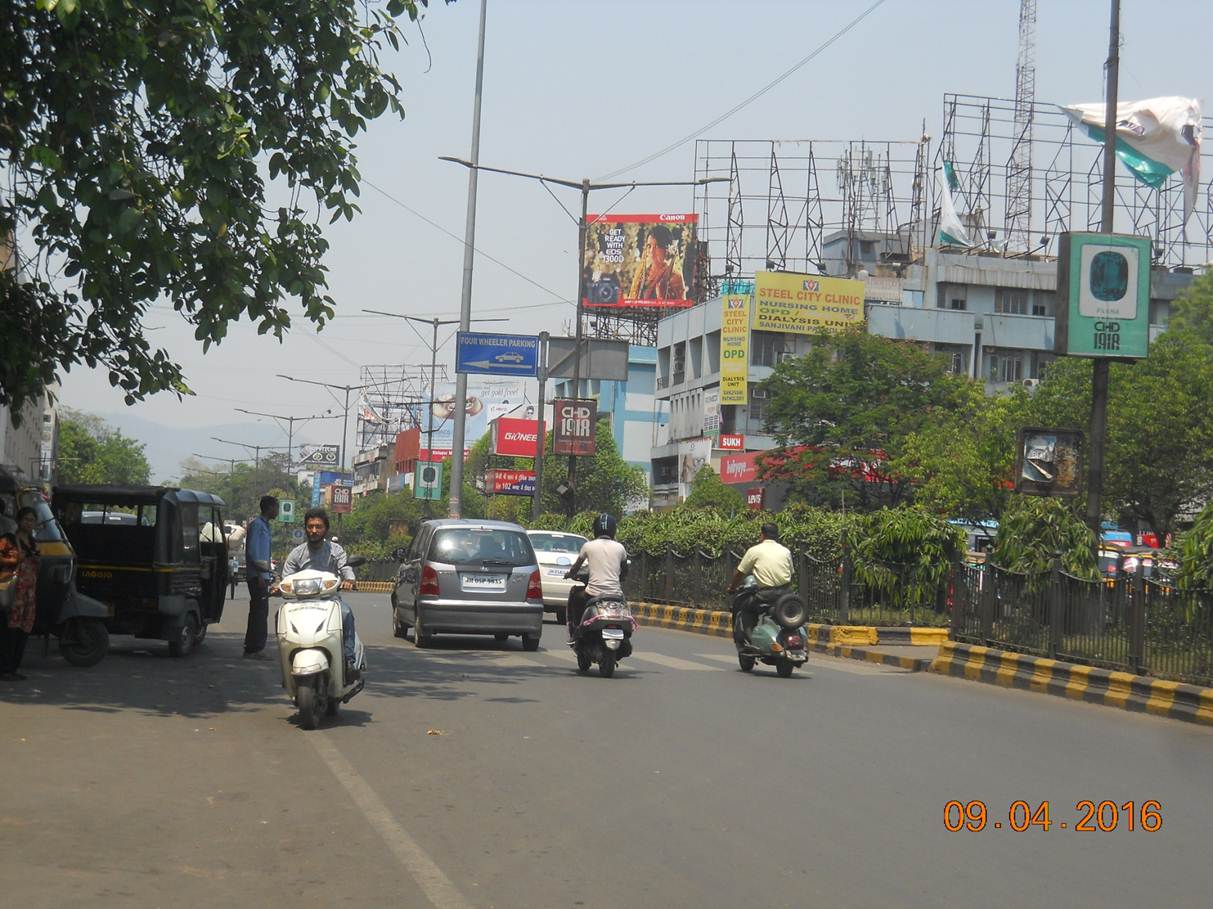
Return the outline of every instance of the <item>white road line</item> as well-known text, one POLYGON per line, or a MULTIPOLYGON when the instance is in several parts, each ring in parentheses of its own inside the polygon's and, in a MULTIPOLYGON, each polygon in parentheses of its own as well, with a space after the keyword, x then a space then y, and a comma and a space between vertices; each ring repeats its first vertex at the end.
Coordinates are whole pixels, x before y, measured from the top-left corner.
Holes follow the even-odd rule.
POLYGON ((337 779, 372 826, 379 834, 404 869, 422 889, 431 905, 439 909, 471 909, 471 905, 432 859, 395 819, 367 782, 323 734, 313 733, 305 735, 337 779))
POLYGON ((631 658, 638 661, 651 663, 668 668, 686 671, 716 671, 716 667, 690 661, 657 653, 636 651, 632 654, 631 658))
MULTIPOLYGON (((807 664, 802 666, 802 670, 812 671, 818 668, 860 675, 871 676, 877 675, 881 676, 902 674, 894 671, 886 671, 890 668, 856 661, 830 658, 824 658, 813 655, 807 664)), ((717 654, 695 654, 697 656, 738 667, 736 655, 717 654)))

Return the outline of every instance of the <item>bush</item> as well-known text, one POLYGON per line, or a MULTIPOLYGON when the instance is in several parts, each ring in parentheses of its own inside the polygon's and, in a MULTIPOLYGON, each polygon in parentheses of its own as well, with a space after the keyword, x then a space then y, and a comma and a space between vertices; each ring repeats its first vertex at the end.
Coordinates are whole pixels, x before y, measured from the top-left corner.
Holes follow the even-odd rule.
POLYGON ((1180 569, 1178 579, 1180 587, 1192 589, 1213 589, 1213 504, 1209 504, 1201 511, 1190 530, 1185 532, 1180 543, 1180 569))
POLYGON ((885 508, 854 522, 847 529, 848 544, 851 548, 855 578, 884 597, 886 605, 895 608, 923 608, 932 606, 946 584, 950 567, 960 559, 964 543, 964 533, 938 516, 918 507, 885 508))
POLYGON ((1002 517, 993 550, 993 560, 1000 568, 1031 576, 1043 576, 1049 569, 1054 556, 1059 558, 1061 568, 1072 576, 1095 581, 1099 576, 1095 552, 1096 541, 1093 534, 1066 503, 1058 499, 1021 496, 1012 499, 1002 517))

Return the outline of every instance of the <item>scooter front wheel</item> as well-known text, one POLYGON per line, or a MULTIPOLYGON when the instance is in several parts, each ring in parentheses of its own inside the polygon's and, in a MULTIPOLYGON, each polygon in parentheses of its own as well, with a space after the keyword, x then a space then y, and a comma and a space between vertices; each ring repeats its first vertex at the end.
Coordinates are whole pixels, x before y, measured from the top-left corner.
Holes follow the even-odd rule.
POLYGON ((318 725, 320 716, 323 712, 324 706, 318 690, 318 684, 323 682, 318 678, 311 678, 300 680, 296 692, 296 702, 298 707, 301 726, 307 730, 314 730, 318 725))

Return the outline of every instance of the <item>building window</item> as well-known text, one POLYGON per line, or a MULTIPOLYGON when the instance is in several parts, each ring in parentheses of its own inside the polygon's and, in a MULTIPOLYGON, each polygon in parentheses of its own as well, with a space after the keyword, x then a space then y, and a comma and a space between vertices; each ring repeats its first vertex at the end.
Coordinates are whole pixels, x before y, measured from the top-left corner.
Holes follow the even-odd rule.
POLYGON ((937 308, 961 311, 967 310, 967 286, 941 283, 937 287, 937 308))
POLYGON ((787 345, 784 336, 778 333, 756 331, 751 333, 751 363, 755 365, 773 367, 780 362, 780 355, 784 352, 787 345))
POLYGON ((1000 288, 996 291, 995 306, 995 313, 1026 315, 1028 311, 1028 294, 1026 290, 1007 288, 1000 288))
POLYGON ((751 390, 748 415, 750 422, 765 426, 767 418, 769 400, 764 389, 752 388, 751 390))
POLYGON ((1023 378, 1023 361, 1021 357, 1017 355, 991 355, 988 360, 988 370, 989 381, 993 383, 1003 383, 1020 382, 1023 378))

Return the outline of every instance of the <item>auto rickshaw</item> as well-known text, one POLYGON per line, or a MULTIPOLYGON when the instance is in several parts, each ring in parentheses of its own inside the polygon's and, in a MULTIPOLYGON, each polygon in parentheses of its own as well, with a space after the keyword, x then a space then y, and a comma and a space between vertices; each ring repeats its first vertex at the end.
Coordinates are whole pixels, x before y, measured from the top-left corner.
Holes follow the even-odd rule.
POLYGON ((0 499, 4 505, 4 514, 0 522, 0 533, 15 530, 15 516, 20 507, 34 508, 36 516, 34 535, 40 552, 33 636, 53 635, 58 638, 61 655, 72 665, 86 668, 100 662, 107 653, 109 642, 105 623, 110 610, 102 603, 80 592, 75 585, 76 555, 41 489, 23 481, 20 477, 0 468, 0 499))
POLYGON ((106 624, 110 633, 167 641, 171 656, 186 656, 204 639, 208 624, 220 621, 227 588, 228 560, 222 512, 223 500, 209 493, 161 486, 72 486, 55 486, 52 499, 53 508, 78 555, 78 584, 81 590, 110 606, 112 613, 106 624))

